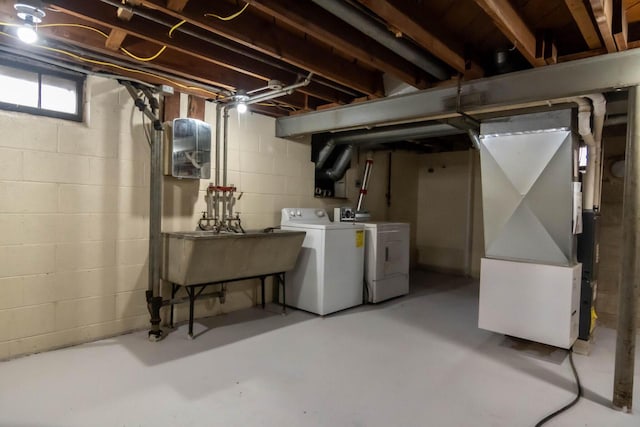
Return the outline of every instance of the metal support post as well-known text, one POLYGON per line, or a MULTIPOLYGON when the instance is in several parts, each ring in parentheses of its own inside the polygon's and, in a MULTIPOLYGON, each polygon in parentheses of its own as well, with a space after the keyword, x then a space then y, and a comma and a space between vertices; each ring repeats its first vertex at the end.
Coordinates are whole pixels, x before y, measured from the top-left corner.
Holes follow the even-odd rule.
POLYGON ((638 300, 638 290, 640 279, 640 149, 640 98, 639 89, 636 85, 629 90, 627 135, 624 186, 623 213, 622 227, 623 241, 621 279, 619 286, 618 320, 615 365, 613 401, 613 407, 620 410, 631 412, 633 399, 634 362, 635 354, 636 323, 638 300))

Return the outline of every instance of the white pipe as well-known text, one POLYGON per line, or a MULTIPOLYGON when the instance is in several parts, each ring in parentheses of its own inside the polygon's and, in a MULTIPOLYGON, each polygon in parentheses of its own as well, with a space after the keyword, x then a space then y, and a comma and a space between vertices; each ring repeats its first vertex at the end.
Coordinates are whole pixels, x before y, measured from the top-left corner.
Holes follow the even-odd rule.
POLYGON ((593 102, 593 133, 595 141, 594 164, 595 183, 594 192, 594 207, 599 210, 601 196, 602 176, 602 136, 606 112, 606 98, 601 94, 591 94, 585 96, 593 102))
POLYGON ((592 111, 590 103, 583 98, 575 98, 573 101, 577 103, 579 107, 578 118, 578 131, 586 145, 588 151, 587 156, 588 162, 583 184, 583 210, 592 211, 594 206, 595 180, 595 151, 596 142, 591 127, 591 116, 592 111))

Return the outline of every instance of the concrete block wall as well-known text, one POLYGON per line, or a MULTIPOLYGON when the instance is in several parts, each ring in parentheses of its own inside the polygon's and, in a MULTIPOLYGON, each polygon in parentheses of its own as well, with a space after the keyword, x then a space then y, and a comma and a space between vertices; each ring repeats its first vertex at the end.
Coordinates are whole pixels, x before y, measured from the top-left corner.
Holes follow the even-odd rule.
MULTIPOLYGON (((468 150, 424 155, 420 156, 418 184, 417 221, 418 225, 416 238, 418 265, 427 269, 463 275, 465 271, 465 251, 467 243, 467 203, 469 199, 469 185, 470 155, 468 150)), ((481 178, 478 152, 472 151, 471 158, 474 163, 474 191, 472 257, 471 275, 479 278, 480 260, 484 253, 482 210, 481 178)))
POLYGON ((134 114, 130 98, 115 82, 98 79, 88 79, 87 123, 77 123, 16 113, 0 112, 0 313, 0 359, 103 337, 144 326, 148 317, 133 296, 146 287, 146 258, 148 203, 148 147, 143 137, 139 114, 134 114))
MULTIPOLYGON (((0 111, 0 305, 0 359, 7 358, 93 340, 147 327, 149 318, 146 307, 149 194, 149 148, 144 135, 141 116, 126 91, 114 81, 90 77, 87 84, 86 123, 79 123, 0 111)), ((229 132, 229 182, 245 193, 235 209, 240 212, 246 229, 257 229, 280 224, 280 209, 287 207, 322 207, 330 209, 346 202, 313 198, 314 173, 309 140, 292 141, 275 138, 275 119, 253 114, 238 115, 232 111, 229 132)), ((208 181, 179 180, 164 177, 163 231, 193 230, 202 211, 206 209, 204 197, 208 181)), ((195 315, 204 316, 249 307, 259 302, 257 282, 231 284, 225 305, 213 299, 198 302, 195 315)), ((348 172, 350 204, 357 196, 354 180, 360 177, 365 158, 361 157, 348 172)), ((375 191, 367 197, 372 206, 384 205, 384 191, 375 191)), ((205 120, 215 127, 215 105, 206 103, 205 120)), ((177 309, 178 320, 186 319, 187 307, 177 309)), ((184 117, 187 103, 185 97, 181 102, 184 117)), ((269 286, 267 300, 272 298, 269 286)), ((386 211, 377 218, 385 219, 386 211)))

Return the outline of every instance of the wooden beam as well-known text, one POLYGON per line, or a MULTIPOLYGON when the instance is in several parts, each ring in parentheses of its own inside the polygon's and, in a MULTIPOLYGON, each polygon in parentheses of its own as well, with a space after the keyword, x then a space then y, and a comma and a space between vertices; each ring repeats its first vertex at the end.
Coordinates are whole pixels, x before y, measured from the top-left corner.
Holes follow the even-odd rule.
POLYGON ((602 44, 599 37, 588 10, 583 0, 565 0, 565 3, 578 27, 589 49, 596 49, 602 47, 602 44))
POLYGON ((203 121, 204 121, 205 115, 205 99, 191 95, 189 95, 188 100, 188 108, 187 117, 197 119, 203 121))
POLYGON ((495 24, 502 32, 517 48, 529 63, 534 66, 542 66, 546 64, 542 58, 536 58, 536 39, 534 34, 525 23, 513 7, 508 0, 475 0, 476 4, 484 10, 492 19, 495 24))
POLYGON ((164 96, 163 101, 163 122, 170 121, 180 117, 180 92, 175 91, 173 95, 164 96))
POLYGON ((634 23, 640 21, 640 0, 625 0, 624 3, 626 17, 629 23, 634 23))
MULTIPOLYGON (((286 84, 294 82, 297 78, 296 74, 270 65, 257 59, 250 58, 240 53, 217 46, 179 32, 175 32, 172 37, 168 37, 168 29, 154 25, 142 25, 138 22, 126 22, 113 17, 113 7, 100 2, 88 4, 87 0, 50 0, 51 3, 66 14, 90 23, 124 31, 130 36, 161 44, 180 52, 194 56, 215 66, 221 66, 252 77, 260 79, 266 82, 273 79, 279 80, 286 84)), ((350 102, 351 98, 333 89, 312 82, 309 86, 300 89, 300 91, 314 97, 330 102, 350 102)), ((253 58, 264 56, 270 63, 275 61, 270 57, 253 52, 253 58)), ((59 18, 59 22, 68 22, 68 18, 59 18)), ((50 17, 54 20, 58 17, 50 17)))
POLYGON ((118 51, 120 49, 123 42, 127 35, 127 33, 121 30, 117 29, 112 29, 110 32, 108 37, 105 42, 105 46, 109 49, 114 51, 118 51))
POLYGON ((600 34, 604 42, 604 44, 608 52, 616 52, 617 48, 612 31, 612 24, 613 0, 589 0, 592 8, 593 13, 597 23, 600 34))
MULTIPOLYGON (((204 13, 210 13, 212 9, 211 3, 192 3, 188 12, 178 13, 167 8, 162 0, 143 0, 143 4, 146 8, 155 10, 179 19, 183 19, 191 24, 286 62, 302 69, 311 71, 318 75, 368 95, 383 96, 383 86, 381 73, 369 70, 332 52, 332 48, 313 41, 274 25, 272 21, 263 19, 250 12, 251 8, 233 21, 225 21, 204 17, 204 13)), ((215 2, 215 12, 225 16, 237 12, 237 7, 223 2, 215 2)))
MULTIPOLYGON (((121 7, 117 9, 117 14, 118 18, 126 21, 130 21, 134 15, 132 11, 128 8, 121 7)), ((141 0, 125 0, 125 4, 132 6, 139 6, 141 2, 141 0)))
POLYGON ((181 12, 185 7, 188 2, 188 0, 167 0, 167 8, 168 8, 177 12, 181 12))
POLYGON ((428 77, 422 70, 378 44, 351 26, 337 19, 331 14, 310 2, 302 2, 298 0, 248 0, 251 6, 333 47, 342 53, 353 57, 362 63, 387 73, 413 86, 423 89, 429 87, 428 77))
POLYGON ((606 49, 603 47, 597 49, 561 56, 558 57, 558 63, 568 62, 578 60, 595 56, 603 55, 607 53, 606 49))
POLYGON ((613 0, 612 25, 612 31, 618 51, 628 50, 628 25, 625 8, 622 0, 613 0))
POLYGON ((451 48, 444 42, 430 32, 412 17, 406 14, 386 0, 357 0, 384 20, 393 27, 397 28, 417 43, 423 48, 447 64, 460 73, 464 73, 470 69, 475 69, 477 74, 482 74, 482 69, 476 64, 470 63, 469 65, 462 55, 451 48))
POLYGON ((546 64, 549 65, 556 64, 558 61, 558 54, 557 47, 553 38, 546 38, 549 36, 545 36, 545 45, 543 58, 544 58, 546 64))

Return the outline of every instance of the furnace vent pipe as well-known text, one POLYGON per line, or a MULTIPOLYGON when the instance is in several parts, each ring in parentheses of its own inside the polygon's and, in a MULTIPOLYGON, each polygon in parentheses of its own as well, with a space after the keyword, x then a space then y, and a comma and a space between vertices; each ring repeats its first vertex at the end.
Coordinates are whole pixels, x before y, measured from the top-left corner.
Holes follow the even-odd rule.
POLYGON ((594 167, 595 171, 594 208, 599 209, 601 196, 602 176, 602 136, 606 112, 606 98, 601 94, 591 94, 585 96, 592 101, 593 107, 593 133, 595 141, 595 149, 594 158, 595 162, 594 167))
POLYGON ((429 58, 421 51, 402 39, 397 38, 383 26, 341 0, 311 0, 316 4, 373 39, 395 53, 436 78, 440 80, 447 80, 450 76, 446 69, 440 64, 429 58))
POLYGON ((583 209, 587 211, 593 211, 594 205, 595 183, 595 168, 596 142, 591 127, 591 122, 592 110, 591 105, 585 98, 577 98, 573 101, 578 104, 579 108, 578 117, 578 131, 587 147, 587 166, 583 182, 583 209))
POLYGON ((340 155, 332 167, 323 172, 325 176, 333 181, 337 181, 341 179, 344 175, 347 169, 350 165, 354 146, 349 144, 345 149, 340 155))

